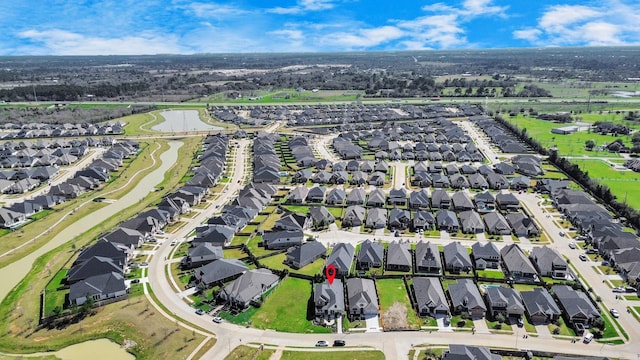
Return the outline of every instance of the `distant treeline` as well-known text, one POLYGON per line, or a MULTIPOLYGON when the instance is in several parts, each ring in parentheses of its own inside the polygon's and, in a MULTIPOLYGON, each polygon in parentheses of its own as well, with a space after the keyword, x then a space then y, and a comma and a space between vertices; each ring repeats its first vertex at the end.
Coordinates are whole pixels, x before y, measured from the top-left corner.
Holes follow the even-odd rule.
POLYGON ((117 85, 105 84, 100 84, 88 86, 70 85, 47 85, 25 86, 8 89, 0 90, 0 100, 11 102, 20 101, 71 101, 86 100, 87 96, 103 98, 117 98, 135 95, 136 93, 145 91, 149 88, 149 84, 142 82, 124 82, 117 85))
POLYGON ((21 124, 28 123, 45 123, 52 124, 75 123, 94 123, 111 120, 134 114, 148 112, 154 110, 155 106, 139 105, 133 106, 111 107, 94 107, 90 108, 70 107, 58 107, 48 108, 36 107, 14 108, 6 107, 0 108, 0 124, 13 123, 21 124))

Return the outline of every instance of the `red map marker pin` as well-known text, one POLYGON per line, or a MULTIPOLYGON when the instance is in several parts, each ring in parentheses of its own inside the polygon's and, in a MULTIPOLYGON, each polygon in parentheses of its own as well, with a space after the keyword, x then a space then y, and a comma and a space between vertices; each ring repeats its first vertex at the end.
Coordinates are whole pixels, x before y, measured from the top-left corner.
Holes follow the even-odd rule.
POLYGON ((330 264, 326 267, 325 272, 326 276, 328 281, 331 286, 333 282, 337 273, 337 271, 334 265, 332 264, 330 264))

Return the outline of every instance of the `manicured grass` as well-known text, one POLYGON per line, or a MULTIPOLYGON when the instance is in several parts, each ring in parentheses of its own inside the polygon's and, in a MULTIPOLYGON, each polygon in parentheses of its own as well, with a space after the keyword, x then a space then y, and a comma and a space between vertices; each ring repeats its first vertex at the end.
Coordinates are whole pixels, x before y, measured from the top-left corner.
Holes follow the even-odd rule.
POLYGON ((407 313, 407 325, 413 329, 418 329, 421 325, 421 321, 417 316, 411 305, 404 283, 402 279, 384 279, 375 281, 380 303, 380 309, 382 324, 384 325, 385 320, 384 315, 385 311, 389 309, 393 304, 397 302, 405 306, 407 313))
POLYGON ((588 172, 591 179, 607 185, 616 197, 618 201, 622 202, 626 200, 629 205, 637 209, 640 208, 640 197, 632 196, 637 190, 637 184, 640 179, 640 173, 632 171, 618 171, 608 164, 600 160, 594 159, 571 159, 572 163, 576 164, 583 170, 588 172))
POLYGON ((308 214, 309 206, 295 205, 284 205, 283 207, 287 210, 291 212, 303 214, 308 214))
POLYGON ((353 359, 362 360, 385 360, 384 353, 380 351, 338 351, 316 352, 288 351, 284 351, 280 360, 306 360, 311 358, 315 360, 355 360, 353 359))
POLYGON ((62 283, 65 278, 67 274, 68 269, 61 269, 52 279, 47 285, 45 289, 45 316, 52 315, 55 309, 63 310, 65 306, 65 297, 69 292, 69 288, 63 288, 64 284, 62 283))
POLYGON ((454 315, 456 316, 452 316, 450 321, 451 325, 457 327, 459 323, 463 320, 465 321, 463 328, 467 328, 470 329, 474 327, 474 323, 473 320, 466 320, 462 319, 462 317, 458 315, 454 315))
POLYGON ((477 270, 476 272, 479 278, 480 277, 481 277, 493 279, 504 279, 504 273, 500 270, 477 270))
POLYGON ((225 357, 225 360, 253 360, 261 359, 268 360, 275 350, 266 349, 261 351, 257 348, 242 345, 237 347, 230 353, 225 357))
POLYGON ((246 244, 249 239, 249 236, 243 236, 235 235, 231 242, 231 245, 237 245, 246 244))
POLYGON ((275 223, 281 216, 281 214, 273 213, 271 213, 260 225, 257 229, 264 230, 271 230, 275 224, 275 223))
POLYGON ((224 258, 233 259, 240 259, 246 257, 247 255, 239 249, 224 249, 223 252, 224 258))
POLYGON ((617 332, 612 323, 610 318, 609 318, 608 314, 600 314, 603 319, 605 324, 605 328, 602 334, 602 338, 605 339, 619 336, 618 332, 617 332))
POLYGON ((497 329, 498 323, 497 321, 491 321, 485 318, 485 321, 489 329, 492 330, 512 331, 512 326, 506 323, 502 323, 501 328, 499 329, 497 329))
POLYGON ((262 242, 262 237, 260 236, 253 236, 249 241, 247 245, 247 247, 251 253, 255 256, 260 256, 268 254, 275 252, 274 251, 266 249, 262 246, 258 246, 258 243, 262 242))
POLYGON ((319 258, 310 264, 301 268, 302 269, 294 269, 290 268, 290 272, 298 273, 313 276, 311 275, 322 274, 324 267, 325 263, 325 259, 321 258, 319 258))
POLYGON ((298 333, 330 333, 331 329, 318 326, 314 326, 308 316, 307 308, 309 300, 311 296, 311 284, 305 280, 288 277, 284 279, 266 300, 262 306, 251 319, 253 326, 263 329, 273 329, 277 331, 293 332, 298 333))
POLYGON ((574 336, 576 335, 573 329, 568 327, 562 317, 560 317, 559 320, 559 327, 554 324, 549 324, 548 327, 549 331, 552 333, 555 328, 558 327, 560 328, 560 331, 558 335, 574 336))
POLYGON ((289 269, 289 267, 282 262, 286 259, 286 254, 282 253, 280 254, 276 254, 276 255, 265 258, 259 260, 262 265, 271 269, 283 270, 284 268, 289 269))
POLYGON ((188 255, 188 250, 190 246, 190 242, 182 242, 178 247, 173 253, 172 258, 182 258, 188 255))

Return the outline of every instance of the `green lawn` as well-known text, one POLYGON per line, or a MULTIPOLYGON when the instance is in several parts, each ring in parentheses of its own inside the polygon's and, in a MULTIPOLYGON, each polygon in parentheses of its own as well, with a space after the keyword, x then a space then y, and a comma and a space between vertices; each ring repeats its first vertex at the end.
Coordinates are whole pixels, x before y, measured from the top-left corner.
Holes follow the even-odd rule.
POLYGON ((307 214, 308 214, 309 206, 297 205, 285 205, 284 208, 289 211, 294 213, 307 214))
POLYGON ((237 245, 246 244, 249 239, 249 236, 240 236, 236 235, 232 240, 231 245, 237 245))
POLYGON ((262 221, 258 228, 260 230, 271 230, 273 227, 275 223, 281 216, 281 215, 276 213, 272 213, 267 217, 266 217, 264 221, 262 221))
POLYGON ((576 335, 573 329, 568 327, 562 317, 560 317, 559 320, 559 326, 557 326, 553 324, 549 324, 548 327, 549 331, 552 333, 555 328, 558 327, 560 328, 560 331, 558 335, 574 336, 576 335))
POLYGON ((44 311, 46 315, 51 315, 54 311, 54 309, 62 310, 64 308, 66 295, 69 293, 69 288, 62 289, 63 285, 62 281, 66 278, 68 269, 61 269, 51 280, 47 285, 45 289, 45 307, 44 311))
POLYGON ((260 236, 253 236, 249 241, 247 245, 248 248, 251 253, 255 256, 260 256, 272 253, 274 252, 272 250, 268 250, 261 246, 258 246, 258 243, 262 242, 262 237, 260 236))
POLYGON ((609 318, 608 314, 601 314, 605 324, 605 328, 602 334, 602 338, 605 339, 614 337, 618 337, 619 335, 613 325, 610 318, 609 318))
POLYGON ((271 269, 275 269, 280 270, 285 269, 289 269, 289 267, 283 263, 286 257, 286 253, 282 253, 280 254, 276 254, 276 255, 265 258, 259 260, 262 265, 271 269))
POLYGON ((637 191, 638 185, 637 185, 640 180, 640 173, 632 171, 618 171, 608 164, 600 160, 594 159, 571 159, 572 163, 576 164, 582 169, 587 172, 592 180, 596 180, 603 184, 606 184, 617 198, 618 201, 622 202, 626 199, 627 203, 636 209, 640 208, 640 197, 631 195, 637 191))
POLYGON ((406 288, 402 279, 384 279, 376 281, 376 286, 379 298, 380 306, 381 307, 380 311, 382 315, 381 320, 384 325, 384 312, 395 303, 398 302, 404 305, 407 311, 407 323, 409 328, 418 329, 421 325, 421 321, 416 314, 411 305, 406 288))
POLYGON ((266 300, 262 307, 258 309, 251 319, 253 327, 264 329, 273 329, 277 331, 300 333, 330 333, 332 329, 313 325, 310 319, 307 318, 307 306, 310 299, 312 290, 309 282, 304 280, 289 277, 282 281, 266 300))
POLYGON ((247 255, 239 249, 224 249, 223 252, 224 258, 233 259, 240 259, 246 257, 247 255))
POLYGON ((476 272, 479 278, 480 277, 481 277, 493 279, 504 279, 504 273, 500 270, 477 270, 476 272))
POLYGON ((288 351, 284 351, 280 360, 306 360, 311 358, 315 360, 355 360, 353 359, 362 360, 385 360, 384 352, 371 350, 372 351, 338 351, 316 352, 288 351))
POLYGON ((257 348, 242 345, 237 347, 230 353, 225 357, 225 360, 268 360, 275 350, 266 349, 261 351, 257 348))

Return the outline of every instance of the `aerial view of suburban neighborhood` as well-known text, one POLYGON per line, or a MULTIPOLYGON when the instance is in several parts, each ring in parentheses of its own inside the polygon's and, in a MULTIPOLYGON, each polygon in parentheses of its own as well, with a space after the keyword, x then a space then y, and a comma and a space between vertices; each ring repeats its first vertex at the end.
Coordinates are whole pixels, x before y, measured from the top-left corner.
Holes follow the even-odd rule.
MULTIPOLYGON (((0 53, 0 359, 324 359, 497 360, 640 359, 640 47, 614 43, 579 43, 575 46, 409 49, 350 48, 345 51, 243 51, 164 54, 25 53, 0 53)), ((332 9, 336 1, 298 1, 295 6, 269 9, 277 15, 332 9)), ((469 9, 491 10, 490 1, 467 0, 457 16, 469 9)), ((445 11, 449 5, 434 2, 423 11, 445 11)), ((518 36, 543 36, 532 30, 518 36)))

